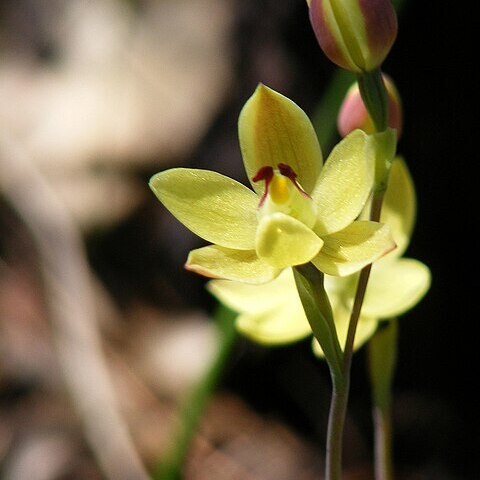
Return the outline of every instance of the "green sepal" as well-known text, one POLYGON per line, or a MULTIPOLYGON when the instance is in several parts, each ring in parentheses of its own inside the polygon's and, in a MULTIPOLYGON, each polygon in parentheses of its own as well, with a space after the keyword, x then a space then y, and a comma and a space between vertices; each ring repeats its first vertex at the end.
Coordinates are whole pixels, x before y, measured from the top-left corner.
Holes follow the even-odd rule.
POLYGON ((324 274, 317 269, 312 263, 302 265, 293 267, 294 278, 299 296, 301 301, 308 321, 315 337, 321 346, 330 369, 333 381, 336 382, 343 382, 344 377, 343 372, 343 353, 338 338, 335 326, 332 310, 329 299, 324 287, 324 274))
POLYGON ((397 344, 398 330, 397 319, 391 319, 386 325, 378 330, 369 342, 368 354, 370 379, 372 388, 372 394, 374 405, 382 410, 389 408, 391 402, 392 386, 396 363, 397 353, 397 344))

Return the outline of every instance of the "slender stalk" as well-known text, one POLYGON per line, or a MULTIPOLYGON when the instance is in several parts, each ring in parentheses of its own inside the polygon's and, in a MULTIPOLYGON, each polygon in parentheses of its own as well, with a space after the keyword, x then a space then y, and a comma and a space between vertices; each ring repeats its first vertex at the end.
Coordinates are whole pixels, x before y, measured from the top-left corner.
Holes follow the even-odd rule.
POLYGON ((205 409, 206 405, 222 374, 236 337, 234 314, 220 303, 215 316, 219 328, 220 342, 217 354, 203 377, 194 388, 182 409, 180 425, 173 442, 173 449, 170 454, 162 463, 153 476, 153 480, 179 480, 181 476, 181 469, 202 415, 205 409))
MULTIPOLYGON (((381 349, 381 340, 377 343, 374 349, 371 340, 369 348, 374 402, 373 414, 375 437, 374 446, 375 468, 375 480, 393 480, 392 443, 392 429, 390 413, 390 392, 391 374, 384 375, 383 381, 378 382, 378 365, 372 359, 374 350, 378 353, 381 349)), ((367 74, 358 76, 358 83, 363 102, 367 108, 375 126, 376 132, 384 132, 388 125, 388 98, 380 69, 367 74)), ((344 362, 345 374, 349 375, 353 352, 354 339, 358 321, 371 269, 371 264, 362 270, 360 276, 351 316, 345 348, 344 362)), ((376 174, 370 219, 374 221, 380 221, 381 208, 385 189, 386 189, 391 162, 385 167, 384 158, 376 166, 376 174)), ((388 154, 389 147, 396 149, 396 142, 388 144, 388 135, 379 139, 379 147, 384 156, 388 154), (386 147, 383 152, 381 146, 386 147)), ((395 338, 393 332, 388 338, 395 338)), ((388 346, 386 350, 391 350, 388 346)))
POLYGON ((293 267, 294 276, 300 298, 306 315, 315 337, 321 346, 328 364, 333 386, 328 425, 326 453, 326 480, 340 480, 342 465, 342 438, 344 411, 348 394, 348 385, 345 381, 343 373, 343 353, 338 338, 330 303, 324 288, 324 275, 317 268, 310 264, 293 267))
POLYGON ((373 409, 374 430, 375 440, 375 449, 374 453, 375 457, 375 480, 393 480, 392 442, 392 431, 391 412, 389 406, 381 407, 376 405, 373 409))
POLYGON ((361 271, 351 315, 344 354, 342 382, 336 382, 332 376, 333 384, 333 389, 330 407, 327 437, 326 474, 326 480, 340 480, 342 469, 342 455, 343 433, 348 403, 350 380, 350 371, 353 352, 353 342, 358 321, 371 269, 370 264, 361 271))
MULTIPOLYGON (((350 380, 350 373, 353 354, 353 347, 356 330, 371 270, 371 264, 362 269, 358 282, 354 302, 352 309, 344 351, 343 362, 343 373, 339 382, 332 375, 333 385, 333 389, 330 407, 327 437, 326 468, 326 480, 340 480, 342 469, 342 455, 343 433, 348 403, 350 380)), ((372 203, 370 216, 372 220, 377 221, 380 217, 381 207, 383 200, 383 192, 374 196, 372 203)))
MULTIPOLYGON (((353 347, 357 326, 361 311, 372 266, 372 264, 365 266, 362 270, 358 281, 356 293, 350 319, 344 351, 344 374, 348 375, 350 371, 353 353, 353 347)), ((379 221, 384 194, 382 193, 376 193, 373 198, 370 215, 370 219, 373 221, 379 221)))
POLYGON ((327 433, 325 476, 325 480, 341 480, 342 476, 342 455, 343 433, 349 393, 349 378, 345 377, 342 383, 334 381, 329 414, 327 433))
POLYGON ((397 355, 397 347, 398 325, 397 319, 393 318, 378 330, 368 345, 368 361, 370 378, 372 390, 374 434, 375 480, 393 480, 394 476, 393 471, 392 448, 393 441, 391 413, 392 397, 392 385, 395 371, 397 355))

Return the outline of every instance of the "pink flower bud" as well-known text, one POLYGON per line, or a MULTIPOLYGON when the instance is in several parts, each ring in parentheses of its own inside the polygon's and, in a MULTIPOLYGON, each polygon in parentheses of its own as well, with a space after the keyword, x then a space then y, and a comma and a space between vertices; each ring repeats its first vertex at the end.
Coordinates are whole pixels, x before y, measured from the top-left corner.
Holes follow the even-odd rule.
POLYGON ((310 18, 312 26, 321 48, 330 60, 341 67, 356 73, 368 72, 380 67, 390 50, 395 40, 397 32, 397 22, 396 15, 390 0, 309 0, 310 18))
MULTIPOLYGON (((338 117, 337 124, 339 133, 343 137, 355 129, 360 129, 369 134, 373 133, 375 130, 374 126, 361 97, 357 83, 354 83, 348 91, 342 104, 338 117)), ((392 80, 384 74, 383 78, 387 92, 389 109, 388 112, 388 126, 397 130, 397 139, 400 138, 402 126, 402 107, 400 97, 396 88, 392 80)))

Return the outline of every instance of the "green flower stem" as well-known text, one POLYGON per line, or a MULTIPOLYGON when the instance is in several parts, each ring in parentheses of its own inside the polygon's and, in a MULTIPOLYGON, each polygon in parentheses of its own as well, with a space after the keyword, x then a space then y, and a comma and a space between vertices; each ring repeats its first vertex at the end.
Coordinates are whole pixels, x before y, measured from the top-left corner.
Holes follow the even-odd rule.
MULTIPOLYGON (((355 334, 366 290, 371 269, 371 264, 363 269, 360 275, 350 321, 344 352, 341 373, 328 362, 332 379, 333 390, 331 400, 328 423, 326 457, 325 476, 326 480, 341 480, 342 474, 342 455, 343 433, 348 403, 350 383, 350 374, 355 334)), ((388 98, 380 70, 359 76, 358 80, 361 94, 372 118, 377 131, 382 132, 387 129, 388 109, 388 98)), ((322 102, 332 109, 340 100, 336 93, 345 90, 349 79, 349 75, 338 73, 340 81, 337 90, 333 89, 326 92, 322 102)), ((381 207, 383 200, 383 190, 375 188, 370 215, 371 219, 378 221, 380 217, 381 207)), ((334 126, 331 122, 325 142, 331 136, 334 126)), ((316 117, 316 126, 320 123, 320 118, 316 117)))
MULTIPOLYGON (((362 98, 367 109, 374 123, 377 132, 383 132, 387 129, 388 111, 388 99, 386 89, 382 78, 380 69, 358 75, 358 82, 362 98)), ((370 264, 363 268, 360 274, 353 306, 351 314, 344 352, 344 372, 345 376, 349 376, 352 361, 354 340, 358 322, 360 315, 372 266, 370 264)), ((374 188, 373 196, 370 214, 370 220, 379 222, 380 218, 384 194, 384 189, 374 188)), ((388 171, 383 175, 388 178, 388 171)))
POLYGON ((330 407, 327 437, 327 444, 326 467, 325 476, 326 480, 341 480, 342 476, 342 455, 343 433, 348 403, 350 383, 350 372, 353 353, 353 341, 370 273, 371 264, 362 270, 357 287, 356 295, 352 311, 344 354, 342 382, 333 382, 333 389, 330 407))
POLYGON ((361 74, 357 75, 357 81, 362 99, 368 111, 377 132, 383 132, 388 127, 388 94, 379 68, 370 72, 365 72, 361 74))
MULTIPOLYGON (((392 443, 392 430, 390 410, 391 374, 385 373, 382 378, 382 368, 386 368, 373 361, 371 352, 370 365, 374 403, 373 409, 375 456, 375 480, 393 480, 392 443), (374 382, 382 384, 383 390, 374 382), (379 387, 383 395, 378 394, 379 387), (382 379, 378 380, 379 375, 382 379)), ((357 77, 360 93, 377 132, 386 132, 388 125, 388 95, 382 77, 380 69, 369 73, 362 74, 357 77)), ((353 343, 371 269, 371 264, 363 269, 360 275, 348 330, 344 359, 345 375, 349 376, 350 367, 353 353, 353 343)), ((377 162, 375 184, 370 219, 376 221, 380 220, 381 207, 383 200, 383 193, 386 188, 391 162, 387 157, 384 161, 377 162)), ((396 148, 396 141, 388 137, 379 138, 379 154, 393 159, 396 148)), ((380 342, 372 340, 370 344, 385 356, 387 350, 379 346, 380 342)), ((389 344, 390 351, 394 351, 395 342, 391 340, 389 344)))
MULTIPOLYGON (((350 382, 350 375, 355 334, 371 270, 371 264, 363 268, 359 277, 354 303, 352 309, 344 351, 342 375, 340 375, 341 381, 337 382, 333 376, 333 390, 330 407, 327 437, 327 444, 326 467, 325 476, 326 480, 341 480, 342 476, 342 453, 343 433, 348 403, 350 382)), ((374 196, 372 203, 370 216, 373 221, 378 221, 381 211, 381 207, 383 200, 383 192, 374 196)))
POLYGON ((186 401, 181 412, 179 429, 174 437, 173 448, 168 457, 164 459, 153 476, 153 480, 181 480, 181 469, 207 402, 218 383, 220 377, 223 372, 236 338, 235 314, 226 307, 220 304, 214 316, 219 331, 220 341, 217 354, 203 377, 193 389, 186 401))
MULTIPOLYGON (((350 375, 355 335, 365 295, 372 266, 370 264, 361 271, 358 282, 350 319, 344 351, 343 358, 342 375, 332 376, 333 389, 329 414, 327 438, 326 467, 326 480, 341 480, 342 474, 342 453, 343 433, 348 403, 350 382, 350 375)), ((384 132, 388 126, 388 99, 387 94, 380 70, 363 74, 358 76, 358 82, 362 98, 374 123, 377 132, 384 132)), ((375 186, 370 214, 371 221, 379 221, 384 194, 384 190, 375 186)), ((389 172, 385 172, 383 176, 387 177, 389 172)))
POLYGON ((308 321, 312 330, 313 334, 323 349, 325 356, 332 378, 334 386, 343 384, 343 375, 342 371, 343 355, 336 331, 333 315, 328 297, 324 287, 324 274, 317 269, 313 264, 310 263, 293 267, 293 271, 298 293, 300 298, 308 321))
MULTIPOLYGON (((354 340, 357 326, 361 311, 372 266, 372 263, 363 268, 360 274, 353 306, 352 309, 344 352, 344 374, 349 376, 353 354, 354 340)), ((374 195, 371 208, 370 219, 378 222, 380 218, 382 205, 384 196, 383 192, 374 195)))
POLYGON ((344 352, 344 374, 349 374, 351 366, 353 354, 353 348, 354 340, 363 302, 364 299, 372 265, 370 264, 363 268, 360 274, 353 306, 352 309, 344 352))
POLYGON ((338 338, 328 297, 324 289, 324 274, 311 264, 295 266, 293 270, 298 292, 308 320, 315 337, 323 349, 332 380, 333 389, 328 423, 326 455, 326 480, 340 480, 342 471, 342 440, 345 412, 349 389, 348 382, 343 373, 343 355, 338 338))
MULTIPOLYGON (((372 359, 374 349, 377 355, 387 356, 387 351, 394 352, 396 340, 377 342, 374 337, 370 343, 370 372, 372 377, 374 434, 375 466, 375 480, 393 480, 392 443, 392 430, 390 410, 391 372, 382 374, 385 364, 380 365, 372 359), (381 389, 381 395, 377 392, 381 389)), ((388 123, 388 95, 382 77, 380 69, 369 73, 358 75, 357 79, 362 98, 377 131, 387 133, 388 123)), ((391 165, 396 148, 396 141, 388 136, 376 138, 379 142, 378 146, 380 155, 385 155, 385 159, 377 161, 374 193, 370 219, 376 221, 380 220, 381 207, 391 165)), ((345 350, 344 364, 345 374, 349 375, 350 366, 353 353, 353 343, 357 325, 371 269, 371 264, 363 269, 360 275, 350 321, 345 350)), ((396 339, 396 335, 391 334, 390 337, 396 339)), ((394 364, 394 359, 390 363, 394 364)))
POLYGON ((333 384, 333 389, 330 406, 328 423, 325 474, 325 480, 341 480, 342 476, 342 455, 343 433, 349 394, 349 389, 350 377, 342 377, 342 382, 335 381, 332 376, 333 384))

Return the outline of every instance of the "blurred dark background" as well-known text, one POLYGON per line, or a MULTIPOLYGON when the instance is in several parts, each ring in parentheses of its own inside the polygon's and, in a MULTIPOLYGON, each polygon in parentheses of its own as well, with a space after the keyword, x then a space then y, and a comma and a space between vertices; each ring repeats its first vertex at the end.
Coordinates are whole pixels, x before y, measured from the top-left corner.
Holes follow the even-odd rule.
MULTIPOLYGON (((473 201, 475 104, 477 69, 470 43, 473 34, 469 13, 450 4, 406 1, 401 8, 398 39, 382 69, 395 80, 404 105, 404 128, 398 151, 406 158, 416 185, 418 200, 418 221, 407 255, 425 262, 432 270, 432 288, 423 301, 400 320, 399 360, 395 384, 395 459, 404 478, 473 480, 478 477, 475 456, 479 450, 476 389, 478 366, 474 296, 476 256, 470 256, 477 243, 474 239, 477 203, 473 201)), ((320 52, 309 24, 306 4, 300 0, 234 0, 227 2, 195 2, 195 13, 215 8, 218 15, 228 18, 228 28, 222 30, 208 15, 197 17, 205 30, 217 28, 208 42, 224 42, 210 57, 200 50, 191 54, 213 74, 201 80, 194 73, 176 88, 160 90, 158 105, 162 106, 162 94, 179 95, 179 103, 149 113, 147 127, 128 143, 122 136, 123 148, 85 153, 97 159, 88 166, 91 172, 119 171, 134 182, 138 200, 119 214, 82 223, 90 264, 123 316, 119 327, 129 332, 143 320, 132 320, 131 310, 140 304, 172 313, 189 309, 211 315, 216 304, 204 289, 205 280, 182 269, 188 251, 203 244, 174 220, 150 194, 145 185, 151 175, 162 169, 179 165, 213 169, 245 182, 235 126, 240 109, 259 81, 282 92, 313 116, 336 69, 320 52), (183 117, 175 120, 174 136, 179 147, 153 140, 156 134, 163 136, 169 110, 211 95, 197 110, 208 111, 199 125, 183 127, 183 117), (223 68, 216 63, 223 54, 223 68), (200 82, 213 87, 202 90, 200 82)), ((307 441, 323 447, 330 384, 326 366, 311 356, 310 341, 279 349, 266 349, 239 338, 218 390, 236 396, 261 417, 278 419, 307 441)), ((0 8, 1 47, 10 60, 17 50, 37 65, 60 62, 59 32, 46 27, 45 18, 55 14, 48 2, 4 1, 0 8)), ((350 422, 347 432, 346 463, 352 466, 369 462, 371 436, 369 390, 364 350, 354 356, 350 422)), ((2 256, 13 264, 19 253, 12 248, 12 230, 17 221, 8 204, 1 204, 2 256)), ((6 406, 30 393, 38 384, 20 381, 11 373, 3 372, 2 401, 6 406)), ((128 2, 131 15, 155 31, 154 22, 145 20, 154 2, 128 2)), ((136 81, 149 81, 156 75, 181 75, 182 62, 162 65, 157 57, 158 69, 136 81)), ((160 38, 163 42, 187 42, 173 31, 160 38)), ((109 195, 102 196, 99 204, 109 203, 109 195)), ((120 68, 112 73, 114 79, 124 71, 120 68)), ((59 168, 46 165, 47 174, 59 168)), ((118 137, 106 137, 114 144, 118 137)), ((173 5, 168 14, 176 16, 173 5)), ((155 41, 149 46, 155 54, 155 41)))

